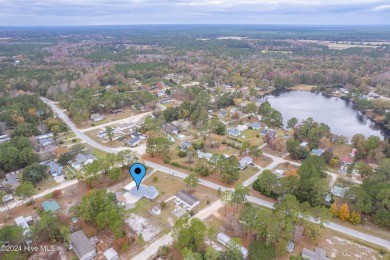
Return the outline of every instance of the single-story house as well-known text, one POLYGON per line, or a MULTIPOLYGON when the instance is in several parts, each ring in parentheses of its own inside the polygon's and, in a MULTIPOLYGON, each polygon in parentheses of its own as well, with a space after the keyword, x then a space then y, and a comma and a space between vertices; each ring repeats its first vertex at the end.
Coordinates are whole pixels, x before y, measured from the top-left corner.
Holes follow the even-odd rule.
POLYGON ((79 230, 79 231, 72 233, 69 238, 69 242, 75 253, 80 260, 91 260, 96 257, 97 253, 95 248, 93 245, 82 230, 79 230))
POLYGON ((117 204, 122 207, 126 209, 131 209, 135 208, 136 204, 136 202, 140 199, 136 197, 135 197, 128 192, 127 192, 122 193, 124 194, 120 193, 116 195, 117 204))
POLYGON ((261 130, 260 134, 264 136, 266 135, 275 136, 276 134, 276 133, 273 129, 267 128, 263 128, 265 129, 261 130))
POLYGON ((136 188, 138 187, 134 187, 131 189, 129 191, 130 194, 135 197, 140 198, 144 197, 150 200, 153 200, 160 194, 154 186, 148 186, 140 184, 139 189, 136 188))
POLYGON ((141 140, 139 137, 134 137, 136 138, 131 138, 127 143, 128 146, 133 147, 138 146, 140 144, 141 140))
POLYGON ((134 138, 138 138, 142 140, 145 140, 147 136, 139 132, 135 132, 131 134, 131 137, 134 138))
POLYGON ((295 246, 295 244, 293 242, 289 241, 287 247, 287 252, 290 253, 294 250, 295 246))
POLYGON ((50 138, 54 136, 55 135, 51 132, 49 132, 49 133, 36 136, 36 139, 39 140, 47 138, 50 138))
POLYGON ((75 159, 76 161, 72 163, 72 165, 75 169, 80 170, 83 165, 86 165, 91 163, 97 159, 96 157, 91 154, 86 155, 81 153, 77 154, 75 159))
POLYGON ((187 129, 188 128, 192 125, 190 121, 183 121, 185 122, 181 123, 179 127, 183 129, 187 129))
POLYGON ((39 142, 41 147, 45 147, 49 145, 54 143, 54 140, 51 138, 41 138, 43 139, 39 139, 39 142))
POLYGON ((180 191, 174 195, 175 197, 175 204, 183 207, 188 210, 191 210, 201 202, 198 199, 187 192, 183 190, 181 191, 180 191))
POLYGON ((353 161, 351 157, 349 156, 341 156, 340 161, 340 163, 344 165, 348 165, 352 164, 352 160, 353 161))
POLYGON ((56 212, 61 210, 61 209, 60 205, 55 201, 57 200, 46 200, 48 201, 43 201, 41 204, 41 205, 43 208, 45 212, 51 211, 52 212, 56 212))
POLYGON ((168 123, 164 125, 163 128, 164 131, 169 134, 177 135, 180 131, 181 130, 177 127, 169 123, 168 123))
POLYGON ((192 146, 192 143, 190 142, 182 142, 179 146, 179 148, 183 151, 185 151, 192 146))
POLYGON ((167 104, 171 102, 172 102, 172 100, 168 98, 160 100, 160 103, 163 104, 167 104))
POLYGON ((260 122, 256 122, 249 124, 249 127, 255 130, 259 130, 261 127, 261 126, 260 122))
MULTIPOLYGON (((217 234, 217 241, 221 243, 222 245, 227 246, 231 238, 225 234, 221 232, 217 234)), ((240 251, 241 251, 243 258, 245 259, 247 258, 249 253, 247 249, 245 247, 241 247, 240 251)))
POLYGON ((276 171, 275 169, 275 173, 281 176, 285 175, 284 174, 284 170, 278 169, 276 171))
POLYGON ((160 89, 157 93, 157 96, 160 97, 162 97, 166 95, 166 92, 165 91, 167 90, 163 89, 161 91, 160 89))
POLYGON ((115 114, 119 113, 124 112, 124 109, 114 109, 116 110, 112 110, 111 113, 115 114))
POLYGON ((357 150, 356 149, 352 149, 351 153, 349 155, 353 158, 355 155, 357 150))
POLYGON ((2 143, 10 140, 10 137, 7 135, 0 135, 0 143, 2 143))
POLYGON ((124 123, 119 125, 115 128, 120 131, 129 130, 133 128, 134 126, 134 124, 132 123, 124 123))
POLYGON ((23 238, 26 244, 29 245, 32 243, 32 235, 29 227, 28 222, 32 220, 32 218, 31 216, 27 217, 20 216, 20 217, 15 218, 15 222, 17 226, 23 229, 23 238))
POLYGON ((237 125, 236 128, 236 130, 242 132, 248 129, 248 126, 246 125, 237 125))
POLYGON ((334 186, 332 189, 332 191, 333 195, 339 197, 343 198, 345 194, 345 193, 348 189, 349 188, 345 187, 334 186))
POLYGON ((63 166, 62 166, 59 164, 53 161, 50 161, 50 162, 46 164, 49 166, 49 170, 51 174, 53 177, 57 176, 62 175, 62 172, 63 166))
POLYGON ((98 113, 94 113, 90 115, 90 119, 95 122, 100 121, 104 119, 104 116, 103 116, 98 113))
POLYGON ((161 209, 157 206, 156 206, 151 209, 151 213, 157 216, 161 214, 161 209))
POLYGON ((324 151, 321 149, 312 149, 311 154, 312 155, 321 156, 322 155, 324 151))
POLYGON ((119 256, 117 252, 111 247, 112 248, 107 249, 103 254, 106 259, 107 260, 115 260, 119 259, 119 256))
POLYGON ((324 249, 316 247, 315 251, 310 250, 306 248, 303 248, 302 253, 302 258, 306 259, 315 260, 329 260, 331 259, 326 257, 326 252, 324 249))
POLYGON ((300 145, 300 146, 305 148, 306 147, 308 146, 308 142, 302 142, 300 145))
POLYGON ((221 110, 218 115, 220 117, 226 117, 227 115, 227 111, 225 110, 221 110))
POLYGON ((250 164, 253 162, 253 158, 249 157, 250 156, 246 156, 242 158, 239 162, 240 166, 239 165, 239 169, 243 170, 244 169, 250 164))
POLYGON ((198 159, 204 158, 208 161, 210 161, 212 156, 212 153, 207 153, 200 151, 202 150, 197 150, 197 155, 198 159))
POLYGON ((325 201, 326 205, 330 205, 330 202, 332 198, 330 193, 328 192, 327 192, 325 197, 325 201))
POLYGON ((229 128, 227 131, 227 133, 228 135, 236 137, 240 135, 240 131, 237 130, 232 128, 229 128))
POLYGON ((100 139, 101 137, 101 139, 106 137, 107 135, 106 131, 104 130, 100 131, 99 131, 97 135, 100 139))

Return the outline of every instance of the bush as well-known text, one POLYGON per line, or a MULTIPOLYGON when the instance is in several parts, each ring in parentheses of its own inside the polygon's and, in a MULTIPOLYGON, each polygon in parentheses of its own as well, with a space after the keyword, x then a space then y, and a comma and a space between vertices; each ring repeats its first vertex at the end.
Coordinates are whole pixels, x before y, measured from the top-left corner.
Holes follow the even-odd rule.
POLYGON ((194 142, 192 145, 195 150, 199 150, 203 149, 204 145, 204 142, 199 142, 201 143, 194 142))
POLYGON ((170 164, 171 160, 172 159, 168 156, 164 156, 163 158, 163 162, 166 164, 170 164))
POLYGON ((71 140, 73 141, 71 142, 76 143, 77 141, 77 139, 75 138, 71 140))
POLYGON ((161 209, 165 209, 167 206, 166 202, 164 201, 163 200, 160 204, 161 209))
POLYGON ((153 179, 152 179, 154 183, 157 183, 158 181, 158 176, 153 176, 153 179))
POLYGON ((183 158, 187 156, 187 153, 184 151, 179 151, 177 155, 178 155, 179 158, 183 158))
POLYGON ((167 256, 169 251, 169 247, 165 245, 164 246, 160 246, 158 252, 159 255, 165 257, 167 256))
POLYGON ((54 190, 52 194, 52 197, 56 199, 60 198, 59 197, 62 193, 62 191, 60 190, 54 190))

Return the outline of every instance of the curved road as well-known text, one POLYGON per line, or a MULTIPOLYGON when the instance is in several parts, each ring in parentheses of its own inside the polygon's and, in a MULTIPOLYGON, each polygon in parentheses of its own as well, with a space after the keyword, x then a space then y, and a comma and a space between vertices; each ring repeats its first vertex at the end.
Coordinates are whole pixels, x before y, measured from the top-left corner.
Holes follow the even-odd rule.
MULTIPOLYGON (((98 143, 88 137, 74 125, 64 112, 55 105, 54 102, 42 97, 41 96, 42 101, 49 105, 80 139, 92 146, 105 152, 116 153, 124 149, 129 149, 127 148, 109 148, 98 143)), ((390 251, 390 241, 386 240, 360 232, 328 221, 328 223, 323 224, 328 228, 365 241, 376 244, 390 251)), ((156 241, 150 246, 135 257, 134 259, 147 259, 155 254, 160 246, 171 243, 172 241, 171 232, 156 241)), ((174 175, 183 178, 187 177, 187 174, 169 168, 164 166, 147 161, 144 161, 146 165, 154 168, 162 172, 174 175)), ((196 216, 200 216, 205 218, 211 214, 222 205, 220 202, 218 203, 214 203, 208 207, 199 212, 196 216)), ((251 196, 247 196, 248 201, 258 205, 264 206, 269 208, 273 208, 273 203, 251 196)), ((279 157, 267 154, 264 154, 274 160, 273 162, 264 169, 271 169, 280 163, 287 162, 291 162, 279 157)), ((200 180, 200 184, 216 190, 220 188, 222 191, 227 190, 231 190, 231 188, 227 188, 205 180, 200 180)), ((249 186, 261 173, 263 169, 259 165, 260 171, 246 181, 244 182, 244 186, 249 186)))

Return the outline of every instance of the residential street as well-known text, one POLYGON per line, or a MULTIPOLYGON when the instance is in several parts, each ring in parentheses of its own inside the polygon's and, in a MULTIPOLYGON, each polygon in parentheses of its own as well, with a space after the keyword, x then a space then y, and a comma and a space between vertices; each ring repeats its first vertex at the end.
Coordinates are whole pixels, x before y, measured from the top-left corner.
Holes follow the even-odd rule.
MULTIPOLYGON (((44 98, 40 98, 46 103, 56 112, 80 139, 92 146, 103 151, 111 153, 116 153, 124 149, 130 149, 128 148, 109 148, 97 143, 88 137, 74 125, 64 112, 57 107, 53 102, 44 98)), ((384 248, 390 249, 390 241, 382 239, 363 233, 330 222, 324 226, 329 228, 365 241, 376 244, 384 248)), ((172 239, 168 234, 157 240, 150 246, 133 259, 146 259, 154 254, 160 246, 171 243, 172 239)), ((146 165, 162 172, 183 178, 184 178, 188 175, 181 172, 149 161, 145 161, 146 165)), ((264 153, 264 155, 270 157, 273 161, 271 164, 264 168, 265 169, 271 169, 281 163, 286 162, 299 166, 300 164, 289 161, 279 157, 264 153)), ((213 203, 211 206, 199 212, 196 216, 201 216, 202 218, 206 218, 221 206, 217 203, 213 203)), ((273 208, 273 203, 251 196, 247 196, 248 201, 260 205, 270 208, 273 208)), ((214 183, 200 179, 200 184, 213 189, 218 190, 219 188, 223 191, 229 189, 214 183)), ((244 182, 244 186, 250 186, 256 179, 258 175, 260 175, 263 169, 260 167, 260 171, 244 182)), ((55 189, 59 189, 57 186, 55 189)), ((331 173, 333 178, 333 173, 331 173)))

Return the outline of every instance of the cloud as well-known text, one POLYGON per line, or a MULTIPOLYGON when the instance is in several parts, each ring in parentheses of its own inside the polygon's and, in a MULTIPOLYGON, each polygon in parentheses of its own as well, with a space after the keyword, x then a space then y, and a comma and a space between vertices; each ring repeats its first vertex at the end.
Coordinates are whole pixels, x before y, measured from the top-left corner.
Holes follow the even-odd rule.
POLYGON ((382 5, 378 6, 372 9, 372 11, 379 12, 383 11, 390 10, 390 5, 382 5))
POLYGON ((308 23, 314 20, 310 17, 329 17, 341 15, 350 15, 349 19, 353 22, 354 16, 357 22, 362 22, 361 16, 367 17, 367 22, 374 21, 390 24, 390 19, 384 15, 379 18, 378 13, 388 13, 390 9, 387 0, 267 0, 146 0, 42 0, 38 1, 22 0, 0 0, 0 16, 10 18, 9 22, 22 18, 18 23, 34 24, 34 20, 25 21, 26 17, 33 18, 37 21, 42 21, 46 18, 60 21, 69 20, 87 21, 101 24, 110 23, 120 17, 122 22, 129 23, 204 23, 217 21, 235 23, 245 22, 256 23, 256 19, 261 23, 267 23, 267 17, 278 17, 287 21, 289 17, 308 16, 308 23), (372 13, 372 16, 367 16, 367 12, 372 13))

